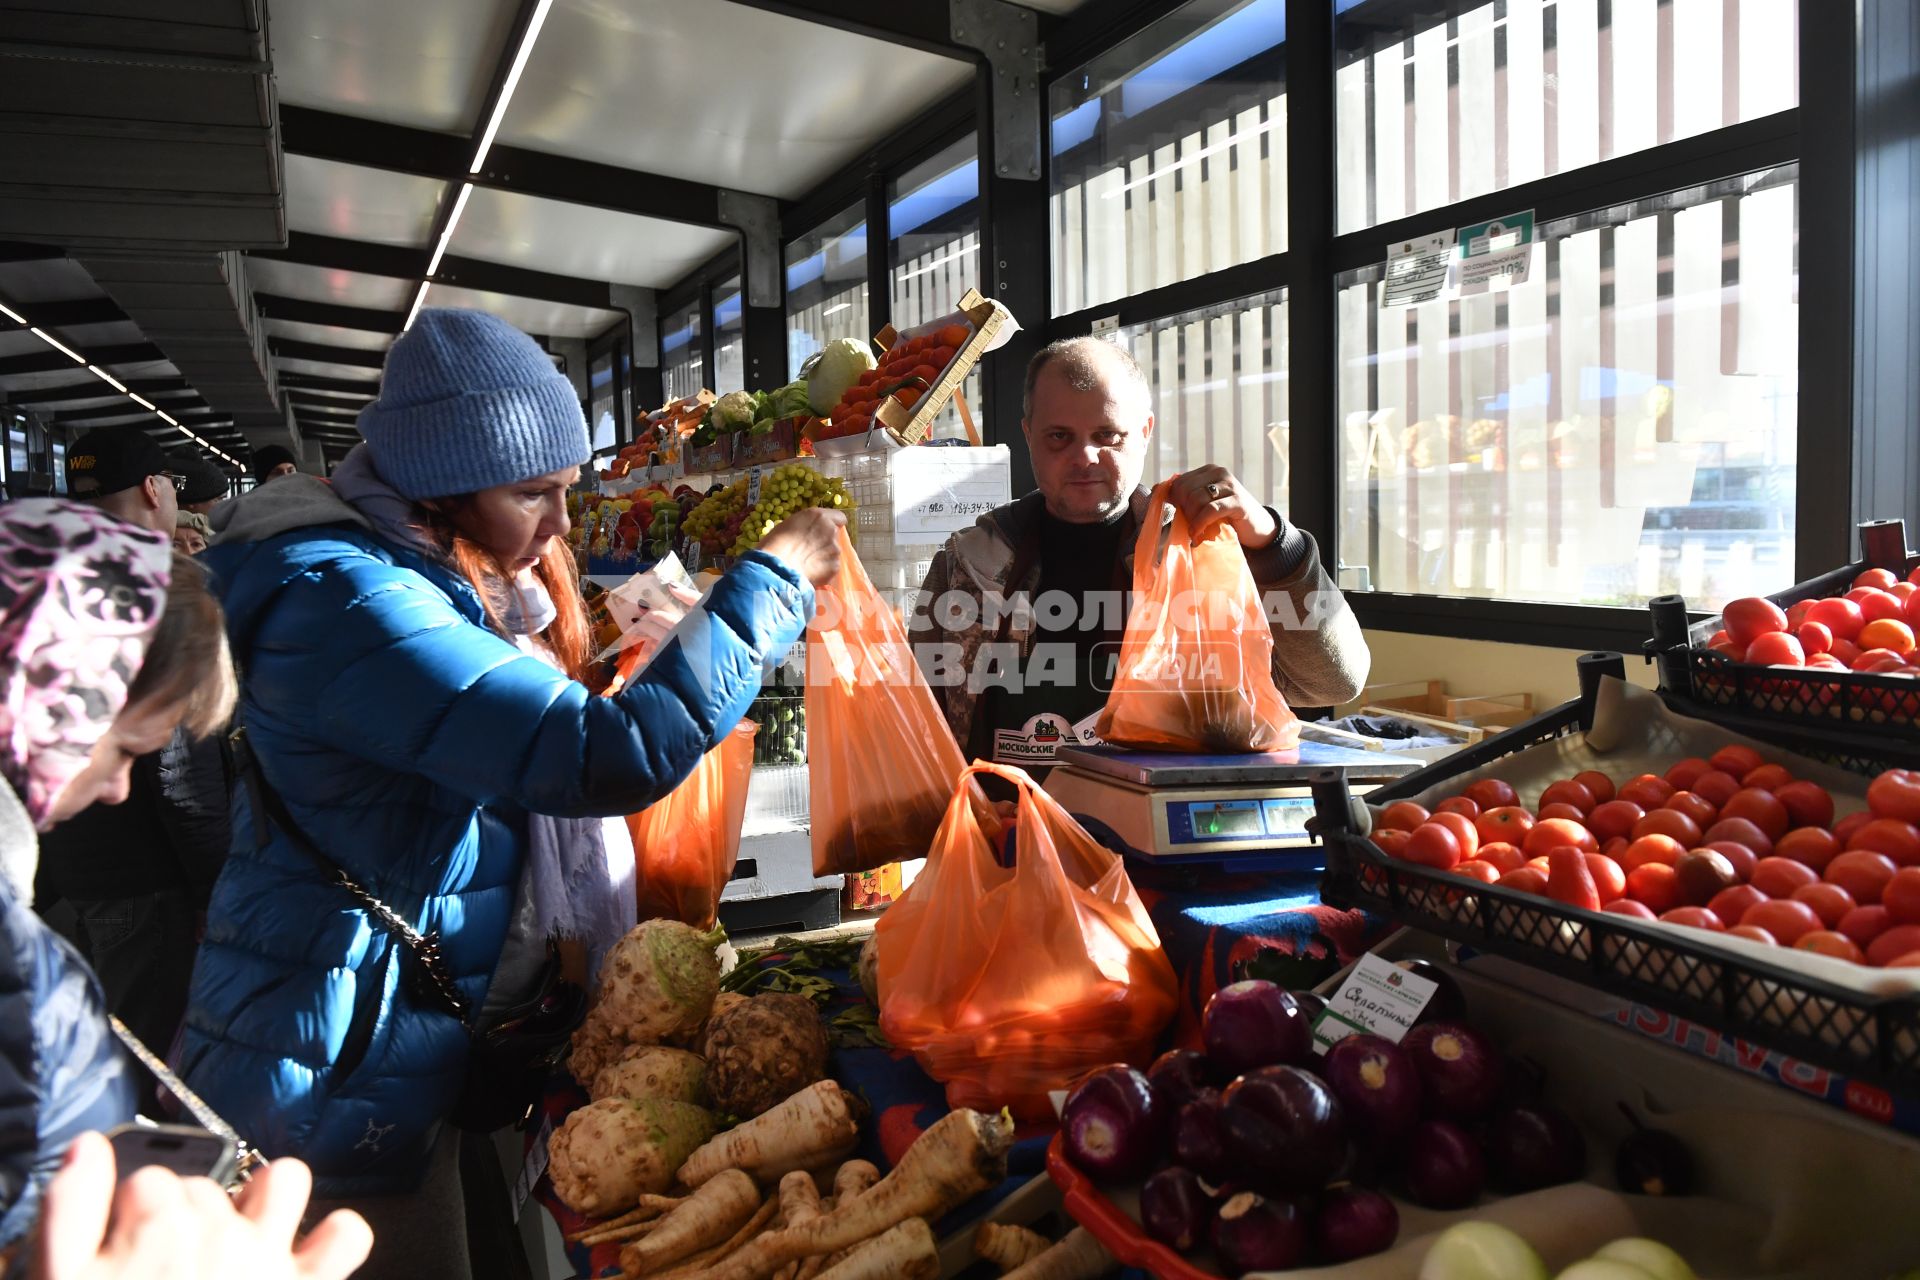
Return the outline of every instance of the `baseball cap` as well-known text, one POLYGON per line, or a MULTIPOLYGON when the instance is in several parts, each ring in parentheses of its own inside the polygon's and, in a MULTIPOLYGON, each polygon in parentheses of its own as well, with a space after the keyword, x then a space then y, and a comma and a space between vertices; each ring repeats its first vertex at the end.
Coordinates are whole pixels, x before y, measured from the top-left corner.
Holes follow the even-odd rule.
POLYGON ((139 485, 149 476, 175 473, 175 463, 145 431, 137 427, 90 430, 71 443, 66 456, 68 492, 78 498, 104 497, 139 485))

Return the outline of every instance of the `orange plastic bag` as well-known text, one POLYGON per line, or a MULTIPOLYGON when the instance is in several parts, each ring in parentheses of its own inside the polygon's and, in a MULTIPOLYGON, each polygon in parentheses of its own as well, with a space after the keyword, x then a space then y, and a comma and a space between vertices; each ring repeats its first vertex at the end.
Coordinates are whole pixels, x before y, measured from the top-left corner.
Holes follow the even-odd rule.
POLYGON ((1276 688, 1272 674, 1272 636, 1260 596, 1235 533, 1223 522, 1207 538, 1194 542, 1187 520, 1168 499, 1172 479, 1155 486, 1135 549, 1132 604, 1112 689, 1095 731, 1104 742, 1141 748, 1210 753, 1277 751, 1298 745, 1298 720, 1276 688))
POLYGON ((737 861, 752 764, 756 724, 745 719, 704 756, 687 777, 662 799, 626 820, 634 843, 638 920, 669 917, 704 929, 714 925, 722 892, 732 876, 737 861))
POLYGON ((893 1045, 912 1051, 927 1073, 946 1084, 949 1104, 991 1111, 1007 1105, 1022 1119, 1051 1119, 1047 1091, 1065 1088, 1087 1069, 1120 1060, 1144 1063, 1177 1005, 1177 981, 1150 919, 1119 857, 1096 843, 1064 809, 1019 768, 976 762, 965 775, 992 774, 1012 783, 1019 793, 1015 867, 1001 867, 964 789, 954 796, 922 873, 877 922, 881 1027, 893 1045))
MULTIPOLYGON (((805 693, 813 866, 816 875, 846 874, 927 856, 966 763, 915 658, 903 623, 871 585, 843 528, 839 533, 843 567, 836 579, 818 589, 818 610, 807 631, 807 679, 805 693)), ((976 784, 968 784, 982 809, 987 802, 976 784)))

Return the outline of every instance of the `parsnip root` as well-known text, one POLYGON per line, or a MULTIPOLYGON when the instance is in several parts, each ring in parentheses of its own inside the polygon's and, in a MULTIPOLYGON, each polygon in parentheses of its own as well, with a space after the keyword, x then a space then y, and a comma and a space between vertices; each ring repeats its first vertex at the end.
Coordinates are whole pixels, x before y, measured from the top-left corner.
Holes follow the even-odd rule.
POLYGON ((1036 1232, 1021 1226, 989 1222, 981 1225, 974 1237, 973 1248, 977 1256, 994 1264, 1003 1275, 1017 1268, 1050 1249, 1054 1242, 1036 1232))
POLYGON ((752 1177, 738 1170, 730 1170, 710 1180, 684 1202, 666 1215, 658 1229, 620 1251, 621 1270, 640 1276, 659 1269, 724 1240, 753 1217, 762 1200, 752 1177))
POLYGON ((807 1087, 757 1117, 716 1136, 691 1153, 677 1173, 680 1181, 693 1188, 726 1169, 740 1169, 771 1185, 792 1170, 818 1168, 850 1152, 858 1141, 860 1101, 832 1080, 823 1080, 807 1087))
POLYGON ((1004 1276, 1002 1280, 1097 1280, 1116 1269, 1117 1263, 1099 1242, 1082 1227, 1075 1227, 1057 1244, 1004 1276))
POLYGON ((766 1228, 778 1210, 778 1200, 769 1198, 753 1216, 725 1241, 684 1259, 665 1272, 659 1274, 659 1280, 685 1277, 726 1256, 766 1228))
POLYGON ((903 1221, 852 1251, 847 1258, 821 1273, 821 1280, 929 1280, 939 1273, 938 1249, 930 1227, 924 1218, 914 1217, 903 1221))

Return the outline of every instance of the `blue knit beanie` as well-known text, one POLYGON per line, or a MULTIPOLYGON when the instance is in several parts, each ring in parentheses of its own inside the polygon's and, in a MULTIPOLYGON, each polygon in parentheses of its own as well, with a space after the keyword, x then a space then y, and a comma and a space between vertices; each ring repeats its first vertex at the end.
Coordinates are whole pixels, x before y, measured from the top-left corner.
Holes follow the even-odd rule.
POLYGON ((591 452, 586 422, 573 386, 530 337, 490 314, 470 309, 423 308, 412 327, 396 340, 386 359, 378 398, 362 411, 357 422, 379 474, 402 495, 415 501, 470 493, 585 464, 591 452))

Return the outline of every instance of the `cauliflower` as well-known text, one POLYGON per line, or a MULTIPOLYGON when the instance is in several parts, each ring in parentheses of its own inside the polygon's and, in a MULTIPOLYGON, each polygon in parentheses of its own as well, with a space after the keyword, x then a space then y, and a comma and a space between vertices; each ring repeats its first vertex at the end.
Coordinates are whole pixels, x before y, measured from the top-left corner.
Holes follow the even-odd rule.
POLYGON ((877 363, 869 343, 851 338, 841 338, 828 343, 802 368, 808 405, 816 415, 826 415, 839 403, 847 389, 853 385, 862 373, 877 368, 877 363))
POLYGON ((710 413, 710 420, 722 434, 747 428, 753 423, 759 405, 752 395, 745 391, 733 391, 722 396, 715 402, 710 413))

